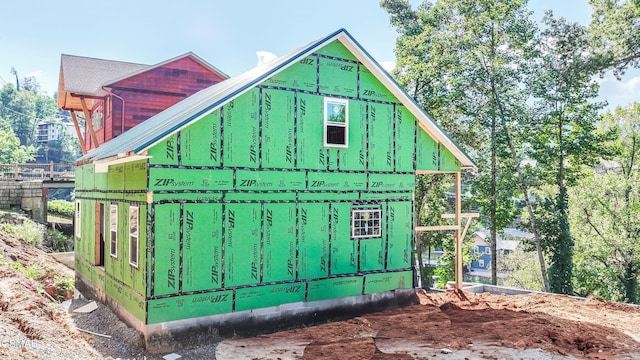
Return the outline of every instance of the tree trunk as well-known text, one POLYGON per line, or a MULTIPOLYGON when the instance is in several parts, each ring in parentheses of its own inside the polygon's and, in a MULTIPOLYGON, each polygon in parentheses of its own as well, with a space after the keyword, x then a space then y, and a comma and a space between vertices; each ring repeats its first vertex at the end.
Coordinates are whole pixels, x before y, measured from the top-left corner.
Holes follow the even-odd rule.
POLYGON ((497 187, 496 185, 497 181, 497 168, 496 163, 497 159, 496 152, 496 120, 494 115, 491 121, 491 171, 490 178, 491 176, 490 192, 491 196, 490 213, 490 233, 491 241, 490 239, 491 253, 491 285, 497 285, 497 230, 496 217, 497 199, 496 195, 497 187))

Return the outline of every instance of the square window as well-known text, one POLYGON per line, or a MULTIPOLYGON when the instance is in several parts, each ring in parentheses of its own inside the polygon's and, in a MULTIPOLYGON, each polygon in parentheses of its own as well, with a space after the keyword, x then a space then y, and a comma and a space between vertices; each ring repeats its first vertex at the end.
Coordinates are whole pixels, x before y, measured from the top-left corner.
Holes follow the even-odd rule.
POLYGON ((352 220, 351 235, 352 239, 381 238, 381 209, 352 209, 352 220))
POLYGON ((324 98, 324 146, 333 147, 348 147, 348 101, 344 99, 324 98))

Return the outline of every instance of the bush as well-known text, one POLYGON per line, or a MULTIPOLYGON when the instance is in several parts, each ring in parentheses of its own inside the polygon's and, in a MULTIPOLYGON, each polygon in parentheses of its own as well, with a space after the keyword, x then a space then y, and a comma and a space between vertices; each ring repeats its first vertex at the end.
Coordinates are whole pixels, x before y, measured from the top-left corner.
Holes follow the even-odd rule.
POLYGON ((68 218, 72 218, 74 214, 74 204, 71 202, 63 200, 53 200, 48 202, 48 212, 54 214, 68 218))
POLYGON ((20 224, 16 224, 8 223, 0 224, 0 231, 2 231, 17 238, 21 239, 29 244, 30 244, 41 249, 44 241, 44 236, 46 228, 44 225, 33 222, 34 221, 25 220, 20 224))

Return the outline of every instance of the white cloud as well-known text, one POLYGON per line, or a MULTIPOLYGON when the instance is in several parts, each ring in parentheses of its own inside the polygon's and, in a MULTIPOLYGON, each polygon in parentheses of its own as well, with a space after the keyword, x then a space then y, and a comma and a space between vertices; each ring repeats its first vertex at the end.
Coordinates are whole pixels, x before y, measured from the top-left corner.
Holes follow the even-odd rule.
POLYGON ((620 88, 624 91, 631 93, 638 92, 640 89, 640 76, 636 76, 627 81, 623 81, 620 85, 620 88))
POLYGON ((270 52, 264 51, 257 51, 256 54, 258 58, 258 61, 257 66, 259 66, 269 62, 277 58, 277 55, 274 54, 270 52))
POLYGON ((382 61, 384 62, 380 62, 380 64, 387 72, 391 73, 395 67, 396 66, 396 62, 390 61, 382 61))
POLYGON ((624 106, 632 102, 640 100, 640 70, 632 69, 625 74, 629 79, 620 81, 616 79, 611 74, 607 74, 604 79, 594 79, 599 83, 600 87, 598 100, 607 100, 609 107, 607 108, 612 109, 619 106, 624 106))

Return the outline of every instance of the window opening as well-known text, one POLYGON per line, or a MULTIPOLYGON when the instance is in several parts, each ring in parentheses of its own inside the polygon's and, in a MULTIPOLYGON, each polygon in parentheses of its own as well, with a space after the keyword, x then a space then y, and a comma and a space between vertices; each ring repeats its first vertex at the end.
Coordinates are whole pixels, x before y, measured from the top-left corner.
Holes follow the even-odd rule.
POLYGON ((113 203, 110 207, 110 255, 115 258, 117 258, 117 245, 118 215, 118 205, 113 203))
POLYGON ((348 148, 348 101, 344 99, 324 98, 324 146, 348 148))
POLYGON ((352 231, 351 238, 356 239, 377 238, 381 237, 381 209, 352 209, 352 231))
POLYGON ((137 268, 138 267, 139 255, 139 212, 138 207, 131 206, 129 210, 129 264, 137 268))

